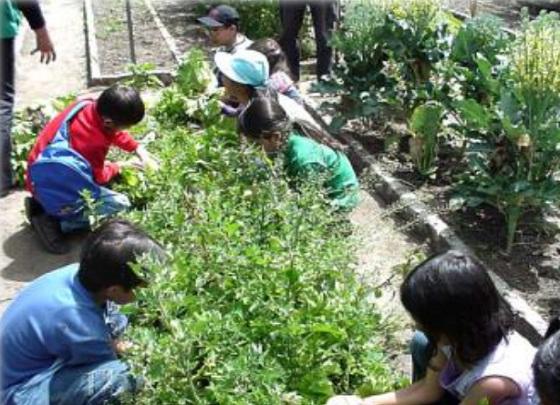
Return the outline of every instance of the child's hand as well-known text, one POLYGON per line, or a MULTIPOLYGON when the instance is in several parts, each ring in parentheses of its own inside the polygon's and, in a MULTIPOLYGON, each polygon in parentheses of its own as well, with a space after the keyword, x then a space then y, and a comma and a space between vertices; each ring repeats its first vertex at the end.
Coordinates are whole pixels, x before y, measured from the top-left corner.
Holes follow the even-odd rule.
POLYGON ((133 347, 133 343, 129 341, 116 339, 112 340, 111 344, 113 349, 118 355, 122 355, 124 354, 133 347))
POLYGON ((142 170, 143 168, 143 164, 139 161, 135 159, 127 161, 122 161, 117 163, 120 169, 131 169, 142 170))
POLYGON ((159 168, 159 164, 157 160, 146 150, 144 146, 141 145, 137 148, 136 153, 139 158, 140 158, 141 162, 142 168, 149 170, 157 171, 159 168))
POLYGON ((362 405, 363 403, 362 399, 360 397, 353 395, 341 395, 330 398, 327 402, 326 405, 362 405))
POLYGON ((159 164, 157 160, 150 156, 146 157, 145 158, 142 162, 144 168, 151 171, 155 171, 159 170, 159 164))

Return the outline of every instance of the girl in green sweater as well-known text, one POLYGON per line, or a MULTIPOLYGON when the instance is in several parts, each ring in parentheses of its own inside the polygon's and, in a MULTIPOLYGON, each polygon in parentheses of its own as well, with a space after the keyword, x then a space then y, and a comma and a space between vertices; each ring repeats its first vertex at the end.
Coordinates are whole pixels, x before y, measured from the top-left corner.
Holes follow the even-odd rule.
POLYGON ((335 208, 343 210, 350 210, 356 206, 359 201, 358 193, 359 185, 357 177, 349 160, 343 153, 302 135, 296 130, 283 109, 273 96, 258 96, 252 100, 239 117, 239 129, 246 137, 262 146, 268 154, 282 153, 284 160, 284 165, 288 175, 293 178, 311 179, 316 176, 326 179, 324 185, 326 193, 335 208))

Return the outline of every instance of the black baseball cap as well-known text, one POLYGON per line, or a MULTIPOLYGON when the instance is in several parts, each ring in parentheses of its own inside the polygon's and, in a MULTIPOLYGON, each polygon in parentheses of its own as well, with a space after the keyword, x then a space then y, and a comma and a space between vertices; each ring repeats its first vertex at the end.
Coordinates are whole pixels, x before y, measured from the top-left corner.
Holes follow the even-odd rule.
POLYGON ((208 27, 212 28, 217 27, 221 27, 225 25, 237 25, 240 19, 239 14, 233 7, 226 5, 221 5, 211 9, 208 15, 197 19, 201 23, 208 27))

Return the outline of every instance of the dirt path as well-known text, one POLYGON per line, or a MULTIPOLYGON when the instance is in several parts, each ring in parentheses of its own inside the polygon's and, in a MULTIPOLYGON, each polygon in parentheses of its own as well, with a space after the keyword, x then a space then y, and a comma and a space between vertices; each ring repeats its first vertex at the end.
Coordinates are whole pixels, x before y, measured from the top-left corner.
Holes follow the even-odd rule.
MULTIPOLYGON (((20 37, 21 51, 17 58, 16 105, 20 107, 37 104, 71 92, 79 92, 86 88, 86 73, 85 48, 82 21, 82 0, 50 0, 41 2, 49 31, 57 53, 57 62, 48 65, 40 64, 37 55, 29 55, 35 47, 35 36, 26 26, 22 29, 23 43, 20 37)), ((78 253, 77 242, 73 243, 73 251, 67 255, 61 256, 51 255, 43 251, 36 239, 23 214, 23 201, 26 193, 18 191, 0 200, 0 314, 17 292, 28 282, 44 273, 76 260, 78 253)))

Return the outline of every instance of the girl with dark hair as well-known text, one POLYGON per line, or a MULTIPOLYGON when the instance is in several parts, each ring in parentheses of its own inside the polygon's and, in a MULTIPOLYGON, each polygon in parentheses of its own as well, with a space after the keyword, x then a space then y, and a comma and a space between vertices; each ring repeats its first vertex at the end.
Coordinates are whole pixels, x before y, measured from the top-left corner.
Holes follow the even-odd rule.
POLYGON ((239 106, 234 108, 224 105, 223 111, 228 115, 238 116, 249 103, 253 99, 259 96, 266 96, 275 99, 292 122, 298 123, 303 134, 336 150, 343 150, 344 146, 329 135, 320 122, 309 113, 307 107, 280 93, 268 88, 269 66, 266 56, 259 52, 252 50, 243 50, 232 55, 224 52, 218 52, 215 56, 215 63, 222 75, 227 98, 234 101, 239 106))
POLYGON ((263 96, 259 96, 251 101, 239 118, 239 129, 241 133, 251 140, 261 145, 268 154, 275 154, 279 152, 283 154, 287 174, 291 177, 300 179, 324 175, 326 192, 336 209, 349 210, 355 207, 359 201, 358 194, 359 186, 357 177, 347 157, 341 152, 303 136, 292 123, 284 110, 274 98, 263 96))
POLYGON ((255 41, 248 49, 259 52, 266 56, 269 64, 270 72, 268 84, 269 88, 294 100, 300 104, 305 103, 293 80, 290 76, 290 71, 286 61, 286 57, 279 44, 274 39, 268 38, 255 41))
POLYGON ((531 365, 536 350, 530 343, 513 330, 514 316, 510 308, 498 292, 488 274, 476 260, 468 255, 456 250, 434 256, 416 267, 406 278, 401 287, 401 300, 420 331, 415 334, 411 346, 414 368, 414 384, 398 391, 374 396, 363 399, 352 396, 332 397, 328 405, 341 404, 448 404, 477 405, 486 400, 491 404, 525 405, 533 403, 535 396, 531 371, 531 365))

